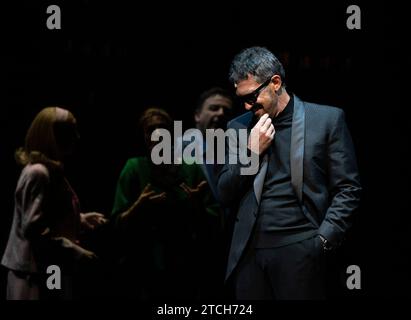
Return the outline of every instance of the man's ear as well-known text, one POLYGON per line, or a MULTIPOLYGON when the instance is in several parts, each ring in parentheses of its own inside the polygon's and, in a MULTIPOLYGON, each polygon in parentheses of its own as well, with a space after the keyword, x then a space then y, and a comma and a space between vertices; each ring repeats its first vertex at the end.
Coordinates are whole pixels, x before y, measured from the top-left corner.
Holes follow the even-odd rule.
POLYGON ((196 111, 194 115, 195 124, 196 122, 197 124, 200 120, 200 112, 198 111, 196 111))
POLYGON ((282 80, 280 76, 278 75, 274 75, 271 80, 271 81, 274 85, 274 89, 276 92, 281 89, 282 84, 282 80))

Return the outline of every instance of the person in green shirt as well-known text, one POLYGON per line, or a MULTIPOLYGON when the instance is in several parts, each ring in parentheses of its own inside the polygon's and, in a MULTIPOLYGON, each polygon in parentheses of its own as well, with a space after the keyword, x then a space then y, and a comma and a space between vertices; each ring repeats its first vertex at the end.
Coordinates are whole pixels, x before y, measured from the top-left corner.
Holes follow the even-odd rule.
POLYGON ((212 246, 221 228, 220 208, 212 195, 202 171, 198 165, 185 163, 179 164, 154 164, 148 155, 157 142, 151 141, 151 132, 160 128, 172 130, 173 122, 170 116, 163 110, 155 108, 145 110, 138 123, 143 130, 147 156, 129 159, 122 170, 118 181, 112 213, 120 243, 119 288, 124 296, 146 300, 160 298, 187 299, 195 299, 201 296, 202 284, 207 277, 205 263, 212 264, 212 246))

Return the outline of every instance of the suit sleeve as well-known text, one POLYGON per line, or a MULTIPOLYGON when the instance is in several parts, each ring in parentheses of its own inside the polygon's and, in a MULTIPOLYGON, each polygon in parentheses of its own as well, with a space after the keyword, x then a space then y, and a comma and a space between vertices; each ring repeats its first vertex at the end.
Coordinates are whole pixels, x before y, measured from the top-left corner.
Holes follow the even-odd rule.
MULTIPOLYGON (((250 168, 251 162, 243 163, 239 160, 239 156, 245 152, 250 156, 250 152, 247 148, 247 141, 239 141, 238 145, 234 141, 237 137, 235 133, 236 131, 228 125, 230 131, 231 130, 230 138, 228 144, 226 142, 225 153, 225 163, 218 177, 218 182, 217 186, 221 203, 226 207, 231 208, 237 206, 239 201, 246 192, 252 188, 253 181, 258 171, 253 174, 243 174, 242 169, 250 168), (230 157, 233 159, 237 159, 235 164, 230 163, 230 157)), ((258 164, 261 163, 261 157, 256 156, 259 160, 258 164)))
POLYGON ((21 229, 25 238, 31 240, 37 237, 47 229, 47 218, 43 206, 46 192, 49 181, 48 172, 45 170, 37 169, 31 171, 27 176, 22 187, 23 191, 18 199, 16 199, 16 205, 22 205, 22 218, 21 229))
POLYGON ((329 187, 331 198, 331 204, 326 213, 325 218, 321 224, 318 232, 327 239, 332 245, 337 246, 342 242, 345 232, 351 225, 351 216, 353 212, 359 205, 361 189, 355 153, 353 143, 345 121, 344 112, 339 109, 329 137, 328 152, 329 187))
POLYGON ((28 175, 24 184, 24 191, 21 196, 21 202, 23 215, 22 218, 21 230, 25 238, 30 241, 43 253, 52 254, 58 256, 77 259, 81 257, 83 253, 83 249, 72 241, 64 237, 53 237, 49 236, 49 224, 50 218, 45 209, 45 199, 47 195, 47 191, 49 186, 49 176, 46 170, 34 169, 28 175))

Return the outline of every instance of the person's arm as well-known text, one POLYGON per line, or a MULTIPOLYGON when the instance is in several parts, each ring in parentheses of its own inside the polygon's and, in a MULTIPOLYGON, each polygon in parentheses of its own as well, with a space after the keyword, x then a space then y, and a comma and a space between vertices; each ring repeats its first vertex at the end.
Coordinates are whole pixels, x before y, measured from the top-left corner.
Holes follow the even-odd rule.
POLYGON ((221 209, 211 190, 203 171, 199 165, 195 163, 191 164, 183 163, 181 168, 184 173, 185 181, 179 184, 179 188, 184 191, 187 195, 188 199, 192 206, 194 210, 200 212, 205 211, 203 212, 210 216, 219 217, 221 209))
POLYGON ((329 191, 332 198, 331 204, 327 211, 324 219, 319 228, 319 234, 334 247, 339 245, 342 241, 346 230, 350 227, 351 223, 350 217, 354 210, 358 207, 360 198, 361 188, 353 143, 345 121, 344 112, 339 109, 335 120, 332 126, 328 146, 329 191))
POLYGON ((111 215, 114 220, 118 220, 121 214, 132 206, 132 205, 136 200, 140 192, 141 192, 139 184, 140 184, 135 173, 135 164, 134 159, 129 159, 123 168, 120 174, 117 184, 114 201, 113 207, 111 215))
POLYGON ((50 251, 50 254, 55 254, 69 256, 75 259, 84 258, 95 258, 94 253, 81 247, 65 237, 50 236, 50 230, 48 226, 49 219, 44 208, 45 197, 49 183, 49 177, 47 169, 38 166, 28 174, 24 183, 21 201, 23 215, 21 229, 25 238, 30 241, 42 251, 50 251))
POLYGON ((31 167, 29 172, 27 172, 23 179, 22 185, 17 187, 22 189, 17 198, 16 196, 16 206, 21 206, 22 217, 21 230, 25 238, 29 240, 34 240, 47 231, 48 227, 46 214, 43 207, 49 183, 49 175, 48 170, 43 166, 37 165, 31 167))
POLYGON ((145 187, 141 193, 136 201, 126 210, 119 215, 119 222, 124 223, 137 216, 138 216, 139 212, 146 210, 147 208, 145 207, 147 204, 150 205, 164 201, 166 198, 166 192, 157 193, 153 190, 150 183, 145 186, 145 187))
MULTIPOLYGON (((135 161, 137 159, 129 159, 127 162, 120 175, 117 186, 112 214, 115 227, 120 230, 124 230, 128 228, 128 226, 132 227, 133 223, 138 221, 137 217, 141 217, 143 213, 147 211, 146 205, 164 201, 166 197, 166 192, 158 193, 153 190, 151 184, 149 183, 140 190, 140 183, 138 177, 138 170, 144 170, 144 168, 140 168, 135 161)), ((136 230, 133 227, 132 230, 136 230)))
POLYGON ((247 166, 240 163, 234 164, 229 164, 227 159, 218 177, 218 182, 217 186, 219 194, 219 198, 224 207, 230 208, 236 205, 241 198, 252 186, 255 175, 241 175, 241 168, 247 168, 247 166))
POLYGON ((275 134, 275 130, 270 118, 265 113, 252 129, 246 143, 239 141, 238 145, 230 137, 230 141, 226 147, 226 156, 225 163, 218 177, 218 189, 220 200, 225 207, 232 207, 238 204, 238 202, 241 198, 252 186, 252 184, 261 164, 265 150, 270 146, 275 134), (244 152, 258 160, 258 168, 254 172, 254 174, 244 174, 244 170, 256 164, 251 161, 246 164, 241 163, 239 155, 244 153, 244 152), (229 161, 230 157, 237 159, 237 164, 230 164, 229 161))
POLYGON ((96 212, 88 212, 86 213, 80 213, 80 219, 81 231, 90 231, 95 229, 107 223, 109 221, 105 218, 104 214, 96 212))

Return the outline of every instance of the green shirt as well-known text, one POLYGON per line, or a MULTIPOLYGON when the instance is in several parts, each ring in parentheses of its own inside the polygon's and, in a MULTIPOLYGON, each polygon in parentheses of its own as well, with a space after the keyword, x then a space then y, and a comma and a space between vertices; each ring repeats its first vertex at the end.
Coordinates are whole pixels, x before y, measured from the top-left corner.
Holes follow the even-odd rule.
MULTIPOLYGON (((187 202, 188 196, 179 185, 181 182, 185 182, 189 187, 196 187, 201 181, 206 180, 200 167, 195 164, 188 164, 184 163, 176 166, 174 177, 170 177, 171 183, 166 182, 166 177, 160 177, 161 181, 154 174, 152 168, 153 166, 147 157, 137 157, 128 160, 121 173, 118 181, 112 213, 112 216, 115 217, 128 209, 138 198, 142 191, 148 183, 152 183, 152 189, 159 193, 165 191, 169 199, 166 201, 181 202, 187 202)), ((219 207, 212 195, 208 187, 204 193, 202 199, 202 206, 208 214, 216 216, 219 215, 219 207)))

